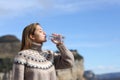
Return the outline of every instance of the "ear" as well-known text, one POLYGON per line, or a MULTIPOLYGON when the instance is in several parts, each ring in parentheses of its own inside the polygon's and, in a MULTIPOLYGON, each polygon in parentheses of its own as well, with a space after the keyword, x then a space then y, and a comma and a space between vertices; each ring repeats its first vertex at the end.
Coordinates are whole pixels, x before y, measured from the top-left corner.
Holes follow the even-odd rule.
POLYGON ((31 40, 33 40, 34 42, 35 38, 34 35, 30 34, 30 36, 29 36, 31 40))

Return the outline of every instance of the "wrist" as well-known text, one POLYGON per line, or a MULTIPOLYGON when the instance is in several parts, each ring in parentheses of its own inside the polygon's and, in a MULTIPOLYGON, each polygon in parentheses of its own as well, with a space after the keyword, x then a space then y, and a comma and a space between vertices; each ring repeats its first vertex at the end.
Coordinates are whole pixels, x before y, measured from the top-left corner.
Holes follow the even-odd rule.
POLYGON ((55 44, 58 45, 56 46, 63 45, 63 42, 61 43, 55 44))

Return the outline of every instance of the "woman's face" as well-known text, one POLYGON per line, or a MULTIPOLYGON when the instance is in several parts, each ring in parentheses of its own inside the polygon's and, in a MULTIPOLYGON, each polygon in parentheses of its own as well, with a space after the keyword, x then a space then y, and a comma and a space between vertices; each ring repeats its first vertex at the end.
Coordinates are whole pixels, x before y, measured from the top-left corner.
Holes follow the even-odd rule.
POLYGON ((37 24, 36 29, 34 33, 34 35, 30 35, 30 37, 33 41, 37 43, 41 43, 46 41, 46 33, 45 33, 40 25, 38 25, 37 24))

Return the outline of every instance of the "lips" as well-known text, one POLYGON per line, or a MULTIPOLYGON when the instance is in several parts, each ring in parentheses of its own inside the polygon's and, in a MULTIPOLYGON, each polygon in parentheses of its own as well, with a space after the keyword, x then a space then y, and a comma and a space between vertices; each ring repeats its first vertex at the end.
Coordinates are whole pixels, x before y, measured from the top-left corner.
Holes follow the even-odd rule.
POLYGON ((45 34, 45 39, 47 37, 45 34))

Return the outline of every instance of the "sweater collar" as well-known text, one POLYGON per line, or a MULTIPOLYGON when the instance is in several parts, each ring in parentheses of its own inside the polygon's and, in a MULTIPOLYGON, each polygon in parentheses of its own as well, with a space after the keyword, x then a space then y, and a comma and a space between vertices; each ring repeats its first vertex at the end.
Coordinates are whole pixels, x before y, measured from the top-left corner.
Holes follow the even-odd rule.
POLYGON ((42 51, 42 44, 34 42, 33 41, 31 48, 31 49, 39 51, 42 51))

